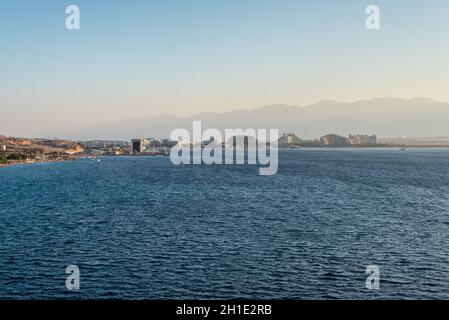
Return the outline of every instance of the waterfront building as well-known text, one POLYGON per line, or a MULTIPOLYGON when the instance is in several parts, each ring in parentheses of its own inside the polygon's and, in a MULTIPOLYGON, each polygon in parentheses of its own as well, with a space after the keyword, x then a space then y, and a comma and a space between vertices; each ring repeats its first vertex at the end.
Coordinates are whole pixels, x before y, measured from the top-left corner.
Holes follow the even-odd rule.
POLYGON ((177 141, 173 141, 169 139, 162 139, 160 142, 162 147, 171 148, 178 144, 178 142, 177 141))
POLYGON ((350 134, 349 137, 350 144, 353 145, 359 146, 376 145, 377 143, 377 135, 373 134, 374 135, 354 135, 350 134))
POLYGON ((161 142, 158 139, 154 138, 147 138, 146 140, 145 138, 144 145, 145 149, 149 149, 159 147, 161 146, 161 142))
POLYGON ((304 143, 304 140, 300 138, 294 133, 285 133, 279 138, 278 143, 279 147, 284 148, 298 146, 304 143))
POLYGON ((334 134, 329 134, 320 138, 320 145, 324 146, 333 147, 340 147, 349 146, 350 142, 348 138, 334 134))
POLYGON ((86 153, 90 155, 101 156, 99 155, 104 155, 105 153, 105 151, 97 149, 88 149, 86 153))
POLYGON ((103 149, 119 147, 125 147, 129 145, 129 142, 124 141, 108 140, 90 140, 88 141, 80 141, 81 144, 89 148, 103 149))
POLYGON ((131 142, 131 153, 134 154, 140 154, 143 150, 143 143, 142 139, 132 139, 131 142))

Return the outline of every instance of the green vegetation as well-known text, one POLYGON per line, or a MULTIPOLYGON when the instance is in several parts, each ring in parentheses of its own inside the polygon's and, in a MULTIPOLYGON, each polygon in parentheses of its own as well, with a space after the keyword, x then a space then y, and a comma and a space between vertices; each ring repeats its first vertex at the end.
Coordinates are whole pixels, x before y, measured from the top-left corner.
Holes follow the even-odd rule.
POLYGON ((27 159, 27 155, 20 153, 11 153, 6 156, 7 160, 20 161, 26 160, 27 159))
POLYGON ((0 152, 0 164, 5 164, 11 162, 19 162, 29 160, 33 160, 36 158, 36 154, 33 152, 21 153, 17 152, 11 153, 2 152, 1 154, 0 152))

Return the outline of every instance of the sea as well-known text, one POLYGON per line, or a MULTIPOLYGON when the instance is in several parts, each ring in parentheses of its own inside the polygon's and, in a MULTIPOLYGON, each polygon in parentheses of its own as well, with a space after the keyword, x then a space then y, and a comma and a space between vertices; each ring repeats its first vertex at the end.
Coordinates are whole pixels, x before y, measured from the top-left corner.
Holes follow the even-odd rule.
POLYGON ((449 149, 302 149, 280 151, 278 174, 271 176, 260 176, 256 165, 173 165, 168 157, 107 157, 61 162, 10 166, 0 169, 0 299, 237 299, 449 299, 449 149), (68 266, 76 266, 79 271, 79 289, 67 286, 68 266), (375 281, 369 270, 377 270, 375 281), (373 279, 379 287, 369 286, 373 279))

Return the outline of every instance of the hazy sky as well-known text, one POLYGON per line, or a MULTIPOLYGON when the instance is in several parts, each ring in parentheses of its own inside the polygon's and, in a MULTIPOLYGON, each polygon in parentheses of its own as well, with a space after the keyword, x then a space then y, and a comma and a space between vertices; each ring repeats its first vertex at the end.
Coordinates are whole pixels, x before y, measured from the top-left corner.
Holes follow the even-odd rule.
POLYGON ((423 96, 449 102, 449 1, 443 0, 302 1, 298 0, 195 0, 173 1, 91 0, 49 1, 4 0, 0 2, 0 134, 30 136, 58 135, 73 127, 88 126, 119 119, 146 117, 165 112, 181 115, 190 115, 207 110, 220 112, 238 108, 253 108, 270 104, 304 105, 326 99, 347 100, 367 99, 378 96, 414 97, 423 96), (368 31, 365 27, 365 7, 374 3, 381 8, 381 31, 368 31), (71 4, 79 5, 81 12, 81 31, 68 31, 65 27, 65 7, 71 4))

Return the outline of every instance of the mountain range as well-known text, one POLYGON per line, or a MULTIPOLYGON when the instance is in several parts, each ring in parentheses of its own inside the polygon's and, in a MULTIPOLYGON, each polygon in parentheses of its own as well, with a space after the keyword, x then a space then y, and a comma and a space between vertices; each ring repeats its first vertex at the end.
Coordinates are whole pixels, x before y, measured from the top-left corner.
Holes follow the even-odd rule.
POLYGON ((426 98, 402 99, 398 98, 385 97, 353 102, 339 102, 328 100, 306 106, 270 105, 251 110, 241 109, 223 113, 205 112, 189 117, 180 117, 169 114, 163 114, 154 117, 119 121, 90 128, 85 128, 81 131, 68 133, 69 137, 79 139, 121 139, 127 140, 133 138, 147 137, 168 138, 172 129, 183 128, 192 131, 192 121, 201 119, 203 130, 209 128, 225 129, 246 128, 278 128, 280 134, 287 132, 294 132, 302 138, 311 139, 332 133, 346 136, 351 133, 364 134, 377 134, 382 137, 429 137, 445 135, 449 135, 449 104, 426 98))

